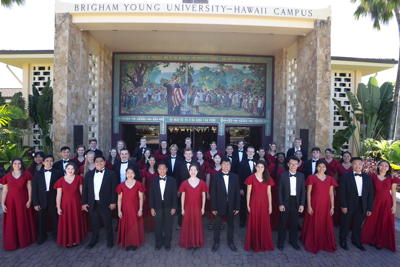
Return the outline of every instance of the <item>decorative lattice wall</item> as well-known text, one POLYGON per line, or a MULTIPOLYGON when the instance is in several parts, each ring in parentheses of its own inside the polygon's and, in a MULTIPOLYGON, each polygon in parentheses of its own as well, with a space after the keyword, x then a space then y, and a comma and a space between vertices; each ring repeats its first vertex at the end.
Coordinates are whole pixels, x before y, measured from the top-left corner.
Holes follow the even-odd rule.
POLYGON ((292 146, 292 144, 295 138, 296 124, 296 114, 297 82, 297 63, 295 58, 287 59, 287 75, 286 110, 286 117, 285 140, 285 147, 286 149, 292 146))
POLYGON ((51 65, 32 65, 31 70, 31 83, 29 84, 36 86, 36 88, 40 91, 44 88, 45 84, 50 80, 50 85, 52 85, 53 75, 53 66, 51 65))
POLYGON ((88 139, 94 138, 98 138, 98 122, 99 112, 98 108, 99 104, 98 102, 99 100, 98 96, 99 90, 99 57, 93 54, 89 54, 89 70, 88 72, 89 78, 88 101, 89 99, 88 106, 89 115, 88 122, 88 139))
MULTIPOLYGON (((338 71, 334 71, 332 74, 332 84, 331 88, 332 92, 332 97, 338 100, 348 113, 351 111, 351 106, 349 101, 346 95, 346 92, 353 91, 354 81, 354 72, 338 71)), ((347 126, 345 119, 341 116, 335 104, 334 105, 332 101, 333 109, 333 116, 332 120, 333 124, 332 129, 332 136, 339 130, 345 129, 347 126)), ((350 146, 349 143, 345 143, 342 148, 344 150, 348 150, 350 146)))

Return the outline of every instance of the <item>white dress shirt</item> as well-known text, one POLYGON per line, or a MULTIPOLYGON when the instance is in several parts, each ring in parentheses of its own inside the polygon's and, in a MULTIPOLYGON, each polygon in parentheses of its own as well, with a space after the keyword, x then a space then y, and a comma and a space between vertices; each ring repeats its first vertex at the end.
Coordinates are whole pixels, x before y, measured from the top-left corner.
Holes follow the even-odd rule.
POLYGON ((189 170, 189 168, 191 164, 191 162, 187 162, 187 160, 185 163, 188 170, 189 170))
POLYGON ((228 194, 229 179, 229 175, 227 174, 223 174, 223 177, 226 189, 226 193, 228 194))
POLYGON ((296 186, 297 180, 295 174, 291 174, 289 171, 290 187, 290 196, 296 196, 296 186))
POLYGON ((243 151, 238 151, 239 162, 241 162, 243 157, 243 151))
POLYGON ((253 159, 249 159, 248 163, 251 171, 252 173, 254 168, 254 163, 253 159))
POLYGON ((362 192, 363 182, 361 174, 354 173, 355 181, 356 183, 358 196, 360 197, 362 196, 362 192))
POLYGON ((175 163, 176 161, 176 157, 171 157, 171 172, 175 171, 174 170, 175 163))
POLYGON ((65 160, 63 160, 63 168, 65 171, 66 166, 69 162, 69 159, 65 160), (65 163, 65 161, 66 161, 66 162, 65 163))
POLYGON ((51 176, 52 172, 50 171, 45 171, 44 173, 45 177, 46 189, 46 191, 49 191, 50 190, 50 186, 51 176))
POLYGON ((128 162, 124 162, 126 163, 121 162, 120 169, 120 181, 121 183, 125 182, 126 178, 126 170, 128 166, 128 162))
POLYGON ((312 165, 312 173, 310 174, 315 174, 316 168, 316 164, 317 160, 316 159, 312 159, 312 163, 311 161, 312 165))
MULTIPOLYGON (((159 182, 160 189, 161 193, 161 200, 164 201, 164 195, 166 184, 166 180, 162 180, 160 179, 159 182)), ((166 178, 166 176, 162 177, 159 178, 163 178, 167 179, 166 178)))
POLYGON ((105 169, 104 171, 104 168, 102 172, 96 172, 95 170, 94 178, 93 183, 94 181, 94 196, 96 201, 100 200, 100 195, 99 197, 100 190, 102 183, 104 175, 105 169))

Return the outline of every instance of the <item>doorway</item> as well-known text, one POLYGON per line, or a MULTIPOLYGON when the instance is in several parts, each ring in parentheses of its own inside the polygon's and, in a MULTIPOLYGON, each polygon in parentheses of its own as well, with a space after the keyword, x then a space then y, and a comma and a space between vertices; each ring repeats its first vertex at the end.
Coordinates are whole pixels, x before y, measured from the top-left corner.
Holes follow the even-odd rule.
POLYGON ((139 146, 140 138, 144 136, 146 137, 148 146, 153 150, 159 148, 159 139, 160 127, 159 125, 139 124, 131 124, 127 123, 121 125, 122 140, 124 140, 129 151, 133 152, 135 148, 139 146))
POLYGON ((242 127, 231 126, 227 126, 225 129, 225 140, 226 144, 231 144, 235 146, 235 148, 237 144, 240 140, 244 140, 244 141, 247 146, 250 145, 254 147, 257 149, 263 146, 263 127, 261 126, 246 126, 242 127))
POLYGON ((167 128, 167 136, 168 144, 177 144, 179 148, 185 148, 185 138, 190 137, 192 141, 192 145, 193 149, 205 151, 209 150, 209 144, 213 141, 217 141, 218 127, 216 126, 206 126, 184 125, 169 125, 167 128))

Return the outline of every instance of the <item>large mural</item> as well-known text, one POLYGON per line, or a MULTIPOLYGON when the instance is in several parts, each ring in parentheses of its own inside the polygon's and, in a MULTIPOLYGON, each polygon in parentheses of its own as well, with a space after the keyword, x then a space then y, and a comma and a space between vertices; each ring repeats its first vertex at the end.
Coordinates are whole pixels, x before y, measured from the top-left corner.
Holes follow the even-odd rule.
POLYGON ((121 60, 119 77, 120 99, 120 115, 154 115, 177 116, 209 116, 257 117, 265 118, 266 96, 266 72, 267 65, 263 63, 246 63, 196 62, 129 60, 121 60))

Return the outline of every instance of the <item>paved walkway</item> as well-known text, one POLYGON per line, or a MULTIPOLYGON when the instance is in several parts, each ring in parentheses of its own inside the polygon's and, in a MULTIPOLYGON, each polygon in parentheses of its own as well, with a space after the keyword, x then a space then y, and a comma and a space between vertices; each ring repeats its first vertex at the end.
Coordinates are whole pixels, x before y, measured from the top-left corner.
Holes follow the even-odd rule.
MULTIPOLYGON (((345 251, 340 248, 334 253, 320 252, 315 255, 302 250, 296 251, 287 245, 283 251, 276 250, 269 252, 256 253, 244 251, 243 244, 246 230, 236 228, 235 237, 238 252, 232 252, 226 245, 226 233, 222 232, 220 249, 215 253, 211 252, 212 240, 212 232, 205 228, 205 247, 194 251, 178 247, 179 230, 174 230, 172 248, 168 253, 163 249, 159 251, 154 251, 154 234, 146 234, 146 243, 136 251, 127 251, 115 245, 111 250, 106 247, 105 237, 103 233, 97 246, 90 250, 86 249, 85 244, 77 247, 68 249, 57 246, 54 241, 48 241, 42 245, 33 244, 26 248, 10 252, 2 250, 2 234, 0 234, 0 266, 77 266, 94 267, 107 266, 214 266, 307 266, 344 266, 348 267, 359 266, 400 266, 400 232, 397 232, 397 246, 398 252, 394 253, 384 249, 378 251, 374 247, 366 246, 367 251, 363 252, 358 250, 349 243, 350 251, 345 251)), ((2 214, 0 214, 0 230, 3 222, 2 214)), ((276 233, 274 233, 274 240, 276 240, 276 233)))

